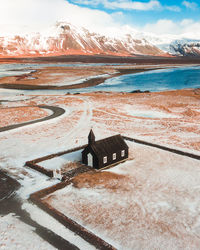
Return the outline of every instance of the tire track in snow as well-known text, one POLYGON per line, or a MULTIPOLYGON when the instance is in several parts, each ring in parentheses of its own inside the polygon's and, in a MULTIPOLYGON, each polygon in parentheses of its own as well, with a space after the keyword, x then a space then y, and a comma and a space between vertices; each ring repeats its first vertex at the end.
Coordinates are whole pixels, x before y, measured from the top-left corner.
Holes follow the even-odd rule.
POLYGON ((83 109, 83 113, 75 126, 68 134, 67 136, 69 140, 69 141, 73 141, 74 138, 85 129, 88 129, 88 125, 91 123, 92 115, 92 106, 88 98, 80 97, 78 99, 82 100, 84 103, 83 109))

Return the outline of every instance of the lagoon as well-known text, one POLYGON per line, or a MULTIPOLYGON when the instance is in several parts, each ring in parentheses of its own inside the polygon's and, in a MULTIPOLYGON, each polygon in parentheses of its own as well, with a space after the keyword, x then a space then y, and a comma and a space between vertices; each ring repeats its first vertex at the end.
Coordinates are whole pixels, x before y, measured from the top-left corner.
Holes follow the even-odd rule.
MULTIPOLYGON (((130 74, 112 78, 105 80, 105 82, 99 85, 87 88, 72 89, 62 90, 26 90, 28 91, 20 90, 0 90, 4 92, 4 93, 9 95, 14 93, 17 94, 54 94, 79 93, 85 93, 97 91, 120 92, 131 92, 137 90, 144 91, 157 92, 171 90, 183 89, 196 88, 200 88, 200 66, 189 66, 187 67, 177 67, 157 70, 153 70, 135 74, 130 74)), ((65 66, 63 67, 70 66, 76 67, 85 66, 89 64, 44 64, 23 64, 19 65, 4 65, 0 67, 2 75, 5 76, 5 74, 12 75, 21 74, 27 71, 35 70, 35 69, 47 66, 58 66, 56 67, 65 66)), ((63 81, 63 85, 68 85, 68 82, 63 81)))
POLYGON ((110 91, 121 92, 119 91, 127 92, 131 92, 137 90, 143 91, 148 90, 152 92, 156 92, 168 90, 173 90, 189 88, 200 88, 200 66, 194 66, 192 67, 185 67, 168 69, 156 70, 135 74, 125 75, 120 76, 109 79, 107 79, 104 83, 89 89, 86 92, 93 90, 94 91, 110 91))

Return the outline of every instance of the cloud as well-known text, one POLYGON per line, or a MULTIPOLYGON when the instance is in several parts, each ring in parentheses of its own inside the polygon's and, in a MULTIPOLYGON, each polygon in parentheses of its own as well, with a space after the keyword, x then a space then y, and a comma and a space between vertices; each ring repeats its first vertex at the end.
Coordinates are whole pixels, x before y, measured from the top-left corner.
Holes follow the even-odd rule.
POLYGON ((199 21, 195 21, 191 19, 184 19, 178 22, 175 22, 171 20, 167 19, 161 19, 154 23, 148 24, 141 28, 143 30, 141 31, 153 33, 159 35, 184 35, 194 39, 197 35, 199 39, 200 37, 200 32, 198 32, 198 30, 200 31, 200 19, 199 21))
MULTIPOLYGON (((46 32, 49 27, 54 25, 58 21, 67 21, 79 26, 85 26, 95 31, 100 31, 109 26, 119 26, 118 22, 114 14, 116 13, 109 14, 103 11, 80 7, 65 0, 1 0, 0 30, 0 36, 16 34, 21 34, 35 32, 46 32)), ((119 12, 115 15, 119 17, 119 12)))
MULTIPOLYGON (((158 34, 180 34, 187 33, 196 34, 199 29, 200 31, 200 21, 195 21, 191 19, 184 19, 181 21, 177 22, 167 19, 161 19, 154 23, 149 23, 140 27, 136 27, 137 23, 134 25, 122 25, 125 19, 125 15, 121 10, 114 11, 110 14, 104 11, 83 7, 73 4, 68 1, 64 0, 1 0, 0 30, 0 36, 11 35, 13 34, 18 35, 35 32, 40 32, 44 34, 51 35, 49 27, 54 26, 56 22, 63 21, 71 23, 77 26, 87 27, 89 30, 107 35, 115 36, 119 36, 125 33, 135 34, 143 31, 158 34)), ((119 0, 114 2, 120 3, 125 2, 119 0)), ((97 4, 99 0, 93 1, 97 4)), ((142 8, 140 4, 137 8, 142 8)), ((146 7, 150 8, 149 5, 145 5, 146 7)), ((90 0, 84 0, 88 2, 90 0)))
POLYGON ((180 32, 178 25, 171 20, 166 19, 162 19, 160 20, 159 20, 155 23, 146 24, 143 29, 143 31, 148 32, 154 33, 157 34, 177 34, 175 33, 180 32))
POLYGON ((183 1, 182 4, 183 5, 187 8, 190 9, 194 10, 197 9, 198 6, 195 2, 183 1))
POLYGON ((165 6, 164 9, 166 9, 170 11, 179 12, 181 11, 181 8, 178 6, 177 6, 173 5, 175 6, 165 6))
POLYGON ((103 7, 109 9, 114 9, 133 10, 145 11, 156 10, 162 10, 166 9, 170 11, 178 12, 181 11, 180 7, 174 5, 170 6, 162 6, 162 4, 157 0, 151 0, 148 2, 146 2, 123 0, 112 1, 108 0, 72 0, 72 2, 77 4, 86 5, 97 7, 97 6, 101 5, 105 6, 103 7))
POLYGON ((185 19, 180 22, 180 26, 182 30, 182 33, 194 34, 193 35, 195 39, 197 35, 199 39, 200 29, 200 21, 195 21, 191 19, 185 19))
POLYGON ((102 5, 106 8, 111 9, 124 9, 129 10, 140 10, 144 11, 156 9, 161 7, 160 2, 157 0, 151 0, 148 2, 146 2, 123 0, 112 1, 108 0, 72 0, 73 3, 84 5, 88 5, 93 6, 102 5))
POLYGON ((132 1, 111 1, 113 2, 107 1, 103 1, 105 7, 107 8, 114 9, 119 8, 117 9, 138 10, 145 11, 157 9, 161 7, 160 2, 156 0, 150 0, 149 2, 145 3, 146 2, 132 1))

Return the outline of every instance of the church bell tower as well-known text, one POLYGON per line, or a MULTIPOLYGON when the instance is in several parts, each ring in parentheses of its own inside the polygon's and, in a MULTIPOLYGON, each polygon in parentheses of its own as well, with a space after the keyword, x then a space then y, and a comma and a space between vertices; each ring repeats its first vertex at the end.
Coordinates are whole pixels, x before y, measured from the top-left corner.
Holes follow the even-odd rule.
POLYGON ((88 136, 88 144, 91 145, 95 143, 95 136, 91 128, 89 135, 88 136))

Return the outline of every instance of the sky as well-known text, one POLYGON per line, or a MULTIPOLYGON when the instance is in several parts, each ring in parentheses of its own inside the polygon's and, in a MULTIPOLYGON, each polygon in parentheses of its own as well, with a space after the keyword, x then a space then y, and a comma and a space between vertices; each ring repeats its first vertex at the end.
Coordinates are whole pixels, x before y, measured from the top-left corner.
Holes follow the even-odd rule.
POLYGON ((0 17, 0 36, 15 34, 18 35, 31 32, 45 32, 58 21, 62 21, 69 22, 77 26, 85 26, 93 31, 108 33, 112 32, 115 33, 125 31, 135 30, 141 32, 147 32, 159 35, 164 35, 168 34, 172 35, 189 34, 193 34, 194 38, 196 33, 200 33, 200 0, 166 0, 140 0, 136 1, 132 0, 119 0, 115 1, 111 0, 1 0, 0 17))

